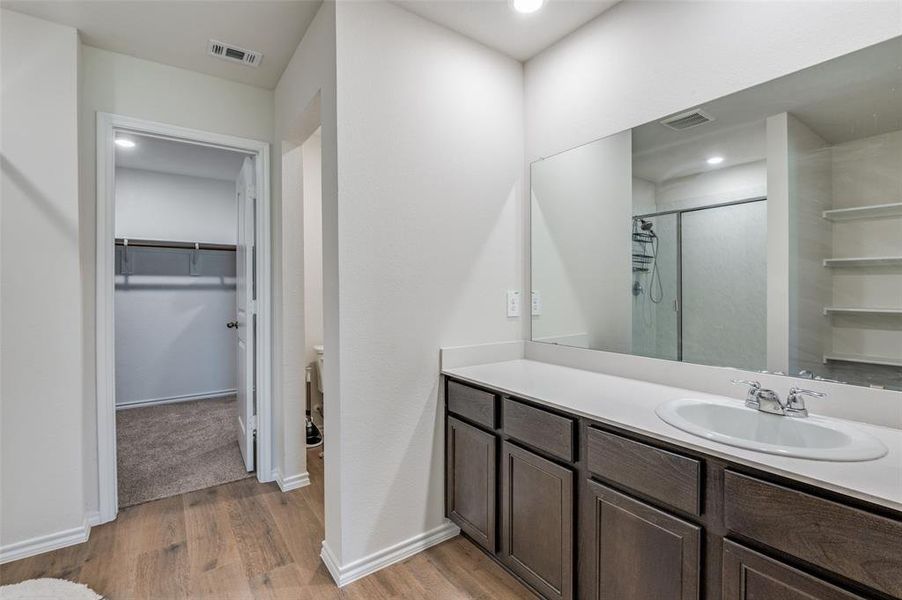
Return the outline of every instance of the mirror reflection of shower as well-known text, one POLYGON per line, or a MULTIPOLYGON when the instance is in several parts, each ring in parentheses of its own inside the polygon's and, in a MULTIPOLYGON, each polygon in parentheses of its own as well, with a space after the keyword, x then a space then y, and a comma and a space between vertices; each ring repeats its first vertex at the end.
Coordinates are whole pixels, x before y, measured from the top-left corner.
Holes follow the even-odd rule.
POLYGON ((663 287, 658 269, 658 253, 659 239, 654 230, 654 222, 638 217, 634 217, 632 234, 633 248, 633 261, 632 270, 634 274, 633 295, 638 296, 645 294, 652 303, 657 304, 663 300, 664 294, 663 287), (643 274, 647 274, 647 290, 642 284, 643 274))

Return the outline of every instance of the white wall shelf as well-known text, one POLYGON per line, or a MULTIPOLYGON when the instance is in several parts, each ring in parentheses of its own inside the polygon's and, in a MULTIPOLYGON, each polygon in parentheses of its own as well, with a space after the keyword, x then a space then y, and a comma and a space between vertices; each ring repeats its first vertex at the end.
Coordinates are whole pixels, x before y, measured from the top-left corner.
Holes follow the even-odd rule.
POLYGON ((890 366, 902 366, 902 358, 895 358, 863 355, 838 353, 834 353, 823 356, 824 363, 830 361, 839 361, 868 364, 890 366))
POLYGON ((873 315, 902 316, 902 308, 874 308, 852 307, 824 307, 824 315, 838 314, 855 315, 873 315))
POLYGON ((889 204, 872 205, 859 207, 827 210, 822 213, 823 218, 836 222, 863 219, 871 219, 902 216, 902 203, 891 203, 889 204))
POLYGON ((846 258, 836 258, 824 259, 823 264, 826 267, 879 267, 902 266, 902 256, 892 256, 888 257, 868 257, 846 258))

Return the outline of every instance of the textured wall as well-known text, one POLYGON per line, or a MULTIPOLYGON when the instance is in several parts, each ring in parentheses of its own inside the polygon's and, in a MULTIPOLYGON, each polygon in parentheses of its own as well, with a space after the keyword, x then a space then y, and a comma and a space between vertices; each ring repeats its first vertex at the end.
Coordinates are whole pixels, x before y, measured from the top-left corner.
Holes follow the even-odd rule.
POLYGON ((33 538, 81 527, 84 521, 84 468, 81 451, 87 436, 79 426, 83 410, 82 385, 81 306, 78 255, 78 160, 77 117, 78 41, 76 30, 4 10, 0 12, 0 55, 2 59, 2 192, 2 224, 0 254, 0 317, 3 335, 0 344, 2 446, 0 543, 4 547, 33 538))
MULTIPOLYGON (((521 288, 523 97, 521 64, 386 2, 337 3, 338 103, 339 242, 341 369, 341 561, 343 565, 439 526, 443 520, 443 424, 438 392, 438 349, 443 346, 517 339, 521 334, 520 320, 505 317, 504 290, 521 288)), ((329 388, 326 392, 326 441, 332 435, 329 424, 329 388)), ((326 353, 334 357, 327 331, 326 353)))

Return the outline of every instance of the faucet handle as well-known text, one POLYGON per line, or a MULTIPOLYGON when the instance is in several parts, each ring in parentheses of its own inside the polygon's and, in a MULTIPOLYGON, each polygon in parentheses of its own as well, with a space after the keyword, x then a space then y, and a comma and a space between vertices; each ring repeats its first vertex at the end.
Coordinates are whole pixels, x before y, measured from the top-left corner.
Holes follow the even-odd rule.
POLYGON ((745 385, 749 388, 747 392, 745 403, 747 407, 757 409, 759 408, 758 392, 761 390, 761 385, 758 381, 737 379, 731 379, 731 383, 738 385, 745 385))
POLYGON ((742 385, 746 385, 753 389, 760 389, 761 385, 758 381, 737 379, 731 379, 731 384, 742 385))
POLYGON ((789 391, 785 411, 786 416, 805 417, 809 415, 803 399, 804 396, 823 398, 828 394, 797 387, 792 387, 789 391))

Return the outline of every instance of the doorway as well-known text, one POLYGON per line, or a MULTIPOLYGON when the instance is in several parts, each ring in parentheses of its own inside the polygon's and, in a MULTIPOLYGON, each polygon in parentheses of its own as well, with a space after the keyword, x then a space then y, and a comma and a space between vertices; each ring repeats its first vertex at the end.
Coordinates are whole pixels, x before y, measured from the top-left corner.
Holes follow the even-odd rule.
POLYGON ((98 114, 97 307, 98 460, 101 522, 113 520, 118 508, 255 475, 261 481, 272 481, 270 403, 269 225, 268 144, 106 114, 98 114))

